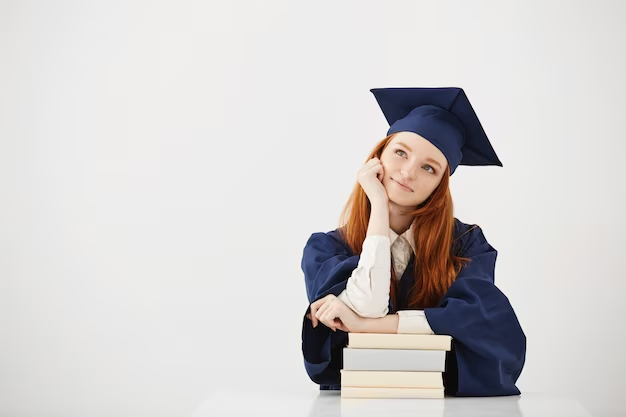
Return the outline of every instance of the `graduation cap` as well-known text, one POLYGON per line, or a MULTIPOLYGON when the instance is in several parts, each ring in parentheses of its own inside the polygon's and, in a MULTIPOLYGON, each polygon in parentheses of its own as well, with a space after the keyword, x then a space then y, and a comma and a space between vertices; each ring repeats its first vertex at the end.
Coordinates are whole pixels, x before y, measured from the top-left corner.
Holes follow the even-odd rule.
POLYGON ((429 141, 441 151, 447 159, 450 167, 450 175, 454 173, 458 165, 482 166, 487 165, 503 166, 491 145, 479 120, 462 88, 448 87, 444 88, 375 88, 370 90, 374 95, 390 127, 386 135, 402 131, 412 132, 418 134, 429 141))

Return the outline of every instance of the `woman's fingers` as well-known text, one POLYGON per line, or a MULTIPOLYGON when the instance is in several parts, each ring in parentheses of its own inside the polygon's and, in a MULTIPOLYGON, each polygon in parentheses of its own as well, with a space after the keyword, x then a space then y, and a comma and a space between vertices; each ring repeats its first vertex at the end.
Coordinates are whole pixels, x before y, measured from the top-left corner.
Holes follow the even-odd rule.
POLYGON ((312 321, 312 325, 315 329, 320 322, 322 323, 334 331, 338 329, 344 330, 346 328, 340 320, 336 319, 340 306, 338 303, 344 304, 331 295, 329 295, 312 303, 310 307, 310 313, 306 316, 312 321))
POLYGON ((310 313, 310 318, 312 322, 312 326, 315 328, 318 324, 317 311, 320 305, 322 300, 319 300, 311 304, 310 313))
POLYGON ((335 324, 336 328, 345 332, 349 332, 348 328, 346 327, 340 319, 336 319, 338 320, 335 320, 335 324))
POLYGON ((336 317, 337 310, 334 306, 330 306, 330 307, 326 309, 320 317, 320 321, 322 321, 326 326, 330 328, 335 332, 337 328, 336 317))
POLYGON ((327 310, 330 304, 329 302, 326 302, 320 306, 317 311, 316 314, 317 319, 321 321, 321 318, 326 310, 327 310))
POLYGON ((310 309, 310 317, 312 322, 312 326, 315 328, 319 323, 319 316, 317 313, 320 308, 326 304, 329 300, 329 295, 318 300, 311 304, 310 309))
POLYGON ((332 329, 334 326, 333 327, 333 322, 332 320, 328 320, 328 313, 330 310, 332 314, 332 304, 331 300, 329 300, 326 302, 318 308, 315 315, 319 321, 328 327, 332 329))
POLYGON ((376 172, 377 172, 381 169, 382 165, 379 159, 377 158, 373 158, 368 161, 365 165, 363 165, 359 173, 362 175, 371 175, 376 172))
POLYGON ((366 177, 375 177, 380 180, 381 180, 383 175, 384 175, 384 169, 381 162, 377 160, 376 163, 373 164, 365 169, 363 173, 364 173, 366 177))

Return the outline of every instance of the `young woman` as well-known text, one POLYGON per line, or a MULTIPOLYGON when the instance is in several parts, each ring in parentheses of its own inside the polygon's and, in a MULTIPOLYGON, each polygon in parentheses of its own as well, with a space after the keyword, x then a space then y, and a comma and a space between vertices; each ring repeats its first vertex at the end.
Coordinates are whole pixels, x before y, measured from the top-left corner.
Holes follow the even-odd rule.
POLYGON ((341 227, 331 231, 312 233, 303 251, 302 268, 310 304, 303 319, 302 344, 305 367, 311 379, 323 389, 340 389, 342 354, 349 332, 442 334, 453 336, 452 349, 447 356, 444 383, 446 394, 461 396, 483 396, 516 395, 520 393, 515 384, 524 366, 526 349, 525 335, 507 298, 494 284, 494 271, 497 252, 487 241, 480 227, 463 223, 454 217, 452 201, 448 184, 458 165, 493 165, 502 166, 463 90, 458 88, 392 88, 371 90, 390 125, 386 136, 373 150, 358 174, 358 181, 344 210, 341 227))

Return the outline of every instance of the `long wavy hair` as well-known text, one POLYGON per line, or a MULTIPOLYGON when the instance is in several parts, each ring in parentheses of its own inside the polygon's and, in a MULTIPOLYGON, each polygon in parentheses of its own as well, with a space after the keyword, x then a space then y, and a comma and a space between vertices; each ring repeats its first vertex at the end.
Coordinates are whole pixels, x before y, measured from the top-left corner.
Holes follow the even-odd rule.
MULTIPOLYGON (((470 259, 457 256, 454 246, 454 225, 453 204, 449 187, 449 168, 447 168, 440 183, 430 196, 411 213, 413 217, 412 225, 415 251, 414 271, 415 281, 407 298, 409 308, 422 308, 435 307, 452 284, 462 267, 470 259)), ((339 230, 343 238, 355 254, 360 254, 366 236, 371 209, 370 201, 359 183, 357 182, 341 214, 340 226, 339 230)), ((372 151, 367 160, 376 157, 380 158, 383 152, 394 136, 393 134, 383 139, 372 151)), ((397 281, 392 265, 391 271, 390 296, 396 306, 397 281)))

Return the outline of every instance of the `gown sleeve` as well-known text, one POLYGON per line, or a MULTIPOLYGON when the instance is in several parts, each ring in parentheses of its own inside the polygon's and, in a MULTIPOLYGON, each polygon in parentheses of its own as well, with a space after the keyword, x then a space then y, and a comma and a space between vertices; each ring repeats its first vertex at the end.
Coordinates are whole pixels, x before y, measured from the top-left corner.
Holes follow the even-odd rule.
MULTIPOLYGON (((359 259, 359 255, 353 255, 348 246, 339 239, 338 233, 334 231, 327 233, 313 233, 304 247, 301 265, 303 271, 309 304, 305 316, 310 312, 310 304, 330 294, 337 296, 346 288, 347 281, 353 271, 357 266, 359 259)), ((305 368, 311 380, 320 385, 323 390, 340 384, 340 373, 343 363, 342 350, 347 344, 347 333, 340 330, 333 331, 321 323, 313 329, 311 320, 303 316, 302 339, 302 349, 305 368)))
POLYGON ((519 395, 520 391, 515 384, 524 366, 526 350, 526 338, 514 311, 507 297, 495 286, 494 276, 497 251, 488 243, 480 227, 475 227, 468 235, 463 244, 464 250, 460 255, 471 259, 470 263, 464 266, 437 307, 424 309, 426 317, 435 334, 451 335, 453 339, 452 348, 449 354, 445 377, 446 392, 458 396, 488 396, 519 395))

